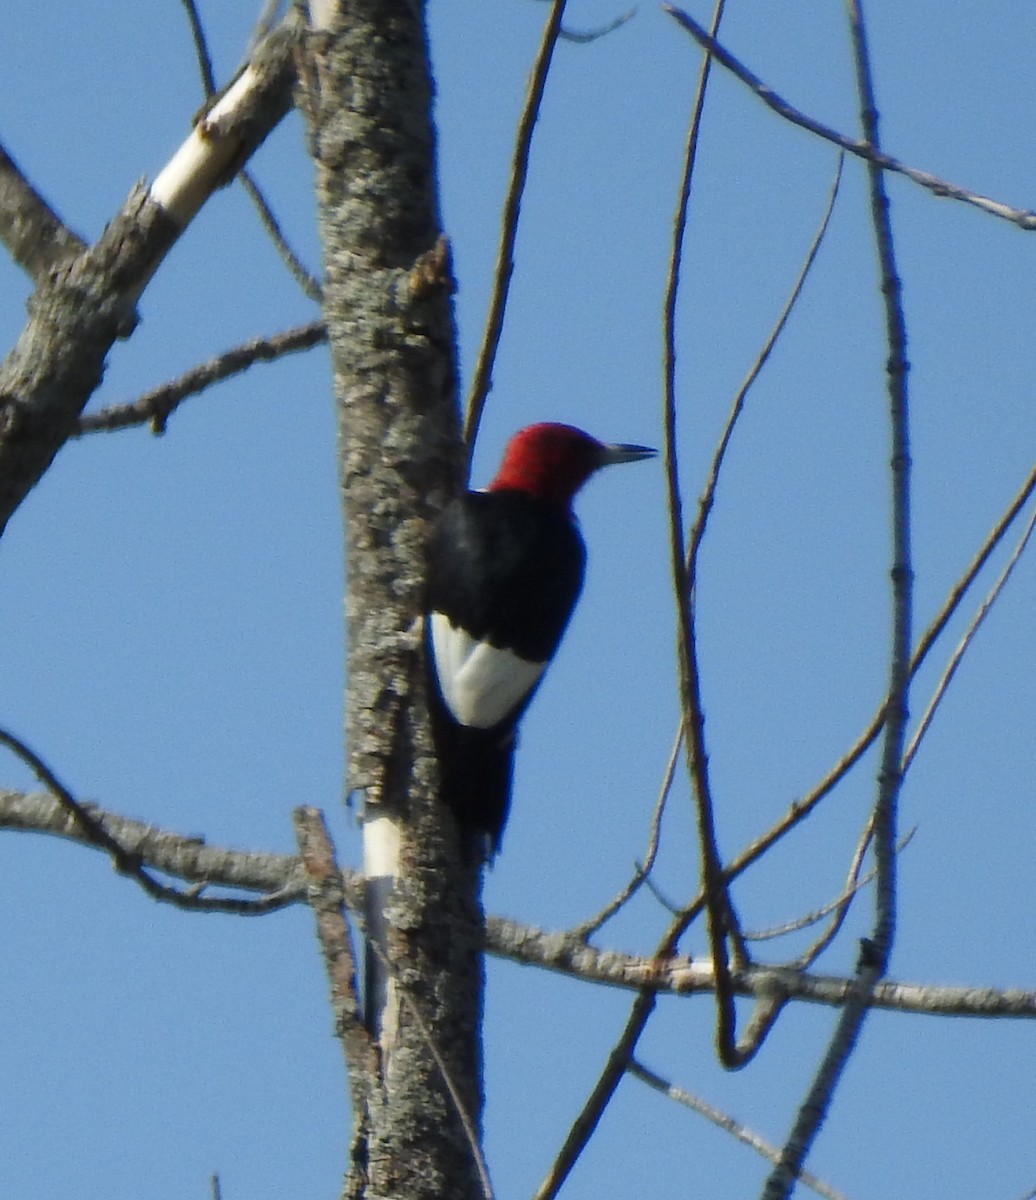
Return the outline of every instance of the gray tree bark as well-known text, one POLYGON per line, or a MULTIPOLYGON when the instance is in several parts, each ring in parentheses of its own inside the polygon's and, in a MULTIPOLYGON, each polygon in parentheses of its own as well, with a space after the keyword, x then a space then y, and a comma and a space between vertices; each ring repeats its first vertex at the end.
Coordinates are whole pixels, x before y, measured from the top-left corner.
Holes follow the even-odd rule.
POLYGON ((481 1106, 482 917, 478 866, 463 862, 451 820, 436 803, 436 768, 428 731, 414 621, 419 614, 428 524, 462 482, 449 253, 439 223, 430 71, 421 0, 348 0, 317 16, 305 39, 300 64, 302 96, 318 178, 319 218, 325 261, 324 308, 332 354, 346 535, 348 679, 346 723, 349 791, 361 795, 368 812, 391 812, 402 826, 401 872, 391 910, 387 957, 401 997, 395 1039, 358 1117, 348 1195, 412 1200, 475 1197, 484 1194, 477 1167, 481 1106))

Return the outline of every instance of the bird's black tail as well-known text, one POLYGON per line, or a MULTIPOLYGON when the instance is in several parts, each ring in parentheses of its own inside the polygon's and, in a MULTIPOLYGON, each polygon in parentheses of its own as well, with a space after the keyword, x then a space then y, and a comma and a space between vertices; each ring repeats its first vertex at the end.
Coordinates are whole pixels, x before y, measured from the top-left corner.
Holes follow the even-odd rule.
POLYGON ((461 726, 452 721, 446 713, 433 713, 433 727, 439 759, 440 799, 451 811, 456 821, 467 851, 478 855, 483 859, 491 859, 498 852, 510 805, 516 738, 514 728, 502 730, 498 727, 486 730, 461 726))

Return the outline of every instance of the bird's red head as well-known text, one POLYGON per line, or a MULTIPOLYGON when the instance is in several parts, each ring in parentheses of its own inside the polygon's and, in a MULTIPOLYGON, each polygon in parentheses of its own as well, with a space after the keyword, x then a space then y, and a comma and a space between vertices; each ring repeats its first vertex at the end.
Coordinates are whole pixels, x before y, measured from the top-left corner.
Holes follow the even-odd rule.
POLYGON ((643 446, 622 444, 608 446, 573 426, 555 423, 540 423, 521 429, 508 443, 498 473, 489 486, 489 491, 517 490, 568 508, 575 495, 592 474, 602 467, 616 463, 635 461, 654 456, 657 451, 643 446))

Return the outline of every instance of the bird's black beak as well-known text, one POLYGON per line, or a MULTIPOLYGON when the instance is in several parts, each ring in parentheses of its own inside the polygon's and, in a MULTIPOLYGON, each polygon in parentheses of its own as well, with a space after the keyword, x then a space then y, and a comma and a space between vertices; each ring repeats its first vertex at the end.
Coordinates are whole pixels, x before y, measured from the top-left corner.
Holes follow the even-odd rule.
POLYGON ((629 444, 612 444, 603 446, 600 466, 605 466, 643 460, 657 456, 657 450, 644 446, 629 444))

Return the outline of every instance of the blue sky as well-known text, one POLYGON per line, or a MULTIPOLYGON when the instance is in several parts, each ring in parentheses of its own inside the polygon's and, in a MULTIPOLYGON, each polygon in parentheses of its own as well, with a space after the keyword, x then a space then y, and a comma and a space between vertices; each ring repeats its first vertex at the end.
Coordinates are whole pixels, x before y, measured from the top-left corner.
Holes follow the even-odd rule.
MULTIPOLYGON (((185 404, 162 439, 134 430, 70 444, 12 522, 0 547, 0 722, 28 740, 80 797, 220 845, 292 851, 291 808, 305 802, 327 810, 345 862, 357 863, 359 839, 341 803, 342 564, 328 363, 321 349, 257 370, 185 404)), ((308 912, 248 920, 166 912, 116 876, 100 854, 11 834, 0 841, 3 916, 0 1195, 201 1196, 218 1170, 227 1198, 337 1195, 348 1117, 344 1078, 308 912)), ((700 607, 704 696, 721 847, 732 855, 824 774, 871 718, 885 682, 888 633, 885 351, 862 167, 849 162, 828 237, 792 322, 756 387, 728 461, 703 558, 700 607)), ((509 433, 536 419, 571 420, 604 439, 660 444, 660 314, 682 143, 700 56, 688 36, 650 5, 594 45, 560 45, 536 136, 508 323, 475 461, 475 482, 485 482, 509 433)), ((619 889, 639 856, 678 716, 661 471, 638 465, 596 479, 577 506, 590 552, 589 581, 563 651, 524 726, 512 821, 485 890, 488 909, 556 929, 584 920, 619 889)), ((910 341, 918 631, 923 629, 1034 462, 1033 235, 894 178, 889 183, 910 341)), ((906 783, 902 820, 919 831, 903 855, 897 979, 1033 988, 1034 562, 1030 552, 971 650, 906 783)), ((779 311, 819 221, 835 166, 834 149, 781 122, 720 72, 706 114, 678 320, 681 462, 689 513, 732 396, 779 311)), ((891 1016, 872 1017, 809 1166, 851 1196, 1020 1196, 1032 1185, 1032 1025, 891 1016)), ((76 231, 94 239, 138 178, 155 175, 186 133, 200 90, 181 6, 101 2, 64 11, 60 27, 12 13, 0 46, 0 138, 76 231)), ((906 1, 869 12, 884 145, 903 160, 1017 206, 1036 207, 1031 76, 1036 10, 1018 0, 983 7, 906 1)), ((478 346, 516 117, 547 6, 528 0, 431 0, 444 222, 455 247, 461 364, 469 374, 478 346)), ((537 1186, 624 1021, 630 997, 492 962, 487 993, 487 1152, 499 1196, 524 1196, 537 1186)), ((316 316, 278 261, 241 190, 213 199, 148 289, 135 337, 114 349, 94 407, 126 400, 239 341, 316 316)), ((565 1195, 742 1197, 758 1191, 766 1166, 703 1121, 627 1080, 565 1195)), ((780 1141, 834 1021, 826 1009, 788 1011, 755 1063, 733 1076, 715 1066, 708 1002, 665 1000, 641 1048, 646 1064, 780 1141)), ((852 134, 857 117, 842 7, 799 0, 780 9, 731 3, 723 40, 767 82, 812 115, 852 134)), ((836 895, 873 793, 873 754, 811 821, 735 891, 746 927, 779 925, 836 895)), ((254 167, 303 257, 319 262, 310 171, 293 117, 258 155, 254 167)), ((697 870, 686 784, 681 779, 668 812, 657 885, 677 901, 693 892, 697 870)), ((203 7, 220 80, 234 71, 248 38, 252 5, 203 7)), ((602 934, 602 944, 650 953, 668 915, 647 895, 602 934)), ((27 280, 0 261, 0 342, 9 347, 23 323, 27 280)), ((844 973, 868 924, 868 894, 821 970, 844 973)), ((917 680, 913 711, 922 709, 974 602, 917 680)), ((607 22, 622 6, 572 0, 573 29, 607 22)), ((27 787, 27 773, 5 758, 0 783, 27 787)), ((791 957, 797 941, 762 951, 791 957)))

